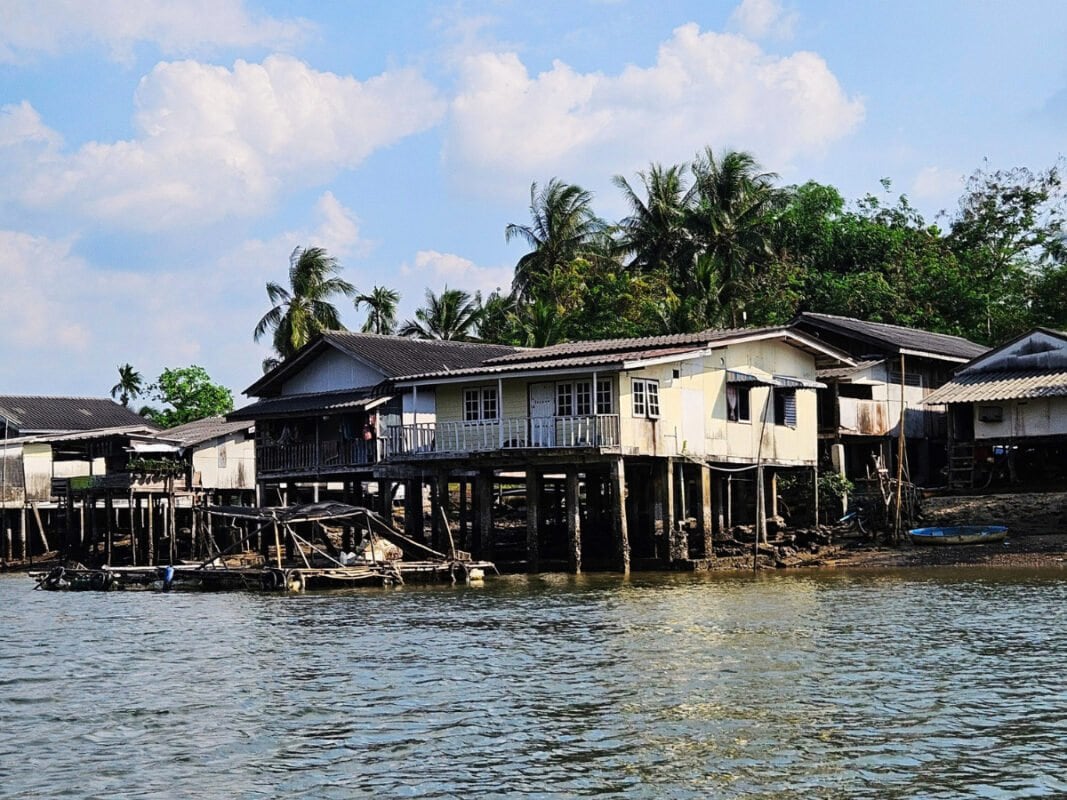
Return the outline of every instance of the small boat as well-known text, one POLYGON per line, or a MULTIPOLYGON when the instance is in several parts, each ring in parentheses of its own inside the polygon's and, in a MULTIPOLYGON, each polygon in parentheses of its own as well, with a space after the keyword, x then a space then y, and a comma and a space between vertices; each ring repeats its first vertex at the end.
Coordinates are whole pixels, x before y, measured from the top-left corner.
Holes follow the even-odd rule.
POLYGON ((1008 530, 1007 526, 993 525, 966 525, 962 526, 930 527, 913 529, 909 531, 909 536, 913 544, 954 545, 980 544, 984 543, 1002 541, 1007 537, 1008 530))

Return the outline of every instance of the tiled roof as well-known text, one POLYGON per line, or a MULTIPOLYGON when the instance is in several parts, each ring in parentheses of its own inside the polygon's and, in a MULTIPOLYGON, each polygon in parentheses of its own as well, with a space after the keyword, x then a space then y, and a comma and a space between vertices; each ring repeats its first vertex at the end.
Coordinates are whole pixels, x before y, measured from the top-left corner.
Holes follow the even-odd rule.
POLYGON ((266 398, 231 412, 226 418, 231 421, 252 420, 261 418, 347 410, 361 408, 373 401, 387 396, 371 390, 360 389, 331 392, 303 393, 272 398, 266 398))
POLYGON ((108 398, 40 396, 0 396, 0 414, 11 420, 12 427, 21 432, 38 431, 67 431, 138 425, 155 427, 152 423, 131 410, 108 398))
POLYGON ((164 430, 159 433, 159 438, 180 443, 183 446, 190 446, 250 429, 253 424, 249 421, 229 421, 223 416, 213 416, 164 430))
POLYGON ((420 373, 448 371, 476 366, 488 359, 514 353, 518 349, 510 346, 440 340, 426 340, 404 337, 362 333, 332 331, 324 333, 244 391, 247 395, 262 396, 271 393, 271 388, 298 372, 324 348, 331 346, 380 372, 384 378, 420 373))
POLYGON ((647 350, 704 344, 752 332, 757 329, 724 329, 720 330, 707 330, 695 333, 666 335, 649 337, 570 342, 531 350, 519 350, 510 354, 485 360, 486 366, 519 362, 550 361, 568 357, 612 353, 626 353, 627 355, 647 350))
POLYGON ((857 362, 855 366, 847 367, 837 367, 817 370, 817 377, 821 379, 828 379, 848 377, 882 363, 884 363, 884 359, 871 359, 857 362))
POLYGON ((1020 399, 1030 399, 1067 396, 1067 371, 1051 371, 1039 369, 961 373, 924 399, 925 404, 963 403, 1020 399))
POLYGON ((957 336, 930 332, 919 329, 884 323, 865 321, 842 316, 804 312, 795 318, 792 324, 802 328, 829 331, 839 335, 860 337, 870 343, 883 345, 890 352, 914 351, 970 360, 986 352, 989 348, 957 336))

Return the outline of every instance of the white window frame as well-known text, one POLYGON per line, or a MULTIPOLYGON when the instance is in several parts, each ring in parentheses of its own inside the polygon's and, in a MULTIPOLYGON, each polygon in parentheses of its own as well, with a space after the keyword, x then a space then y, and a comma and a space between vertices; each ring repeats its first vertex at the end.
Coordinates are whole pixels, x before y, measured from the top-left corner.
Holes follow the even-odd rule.
POLYGON ((614 394, 612 390, 612 383, 608 380, 598 380, 596 386, 596 391, 595 406, 597 415, 610 415, 614 414, 614 394))
POLYGON ((632 391, 632 399, 633 417, 638 418, 656 419, 660 418, 659 381, 654 379, 633 378, 631 383, 632 391))
POLYGON ((494 421, 499 418, 499 399, 496 387, 477 387, 464 389, 463 400, 463 422, 475 422, 494 421))

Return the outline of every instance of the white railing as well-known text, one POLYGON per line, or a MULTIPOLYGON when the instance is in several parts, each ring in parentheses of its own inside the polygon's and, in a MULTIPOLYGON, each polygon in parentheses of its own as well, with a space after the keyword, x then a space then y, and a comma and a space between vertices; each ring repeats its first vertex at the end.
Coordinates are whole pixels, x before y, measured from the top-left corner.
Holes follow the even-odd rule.
POLYGON ((615 448, 620 444, 618 415, 591 415, 568 417, 524 417, 475 422, 441 422, 389 427, 387 456, 414 455, 421 453, 463 453, 518 449, 555 448, 615 448))

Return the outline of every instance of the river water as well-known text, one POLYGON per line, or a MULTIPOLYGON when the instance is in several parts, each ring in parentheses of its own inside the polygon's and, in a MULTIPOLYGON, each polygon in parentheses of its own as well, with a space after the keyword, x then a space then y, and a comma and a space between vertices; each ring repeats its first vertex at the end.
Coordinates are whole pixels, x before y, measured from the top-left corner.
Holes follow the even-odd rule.
POLYGON ((411 587, 283 597, 247 594, 34 592, 25 576, 0 576, 0 798, 540 797, 729 798, 1018 798, 1067 796, 1067 581, 1063 572, 966 571, 737 575, 507 576, 478 587, 411 587))

